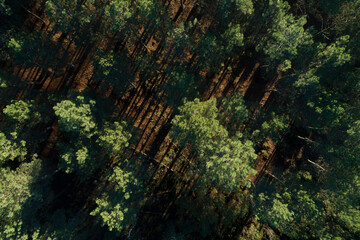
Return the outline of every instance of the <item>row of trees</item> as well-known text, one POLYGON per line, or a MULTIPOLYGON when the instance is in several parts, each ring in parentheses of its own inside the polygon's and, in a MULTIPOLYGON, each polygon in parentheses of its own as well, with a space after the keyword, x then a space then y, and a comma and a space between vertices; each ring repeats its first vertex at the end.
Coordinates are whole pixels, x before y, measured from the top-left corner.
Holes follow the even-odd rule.
POLYGON ((233 239, 237 237, 248 239, 270 238, 275 234, 296 239, 355 239, 360 234, 359 189, 360 118, 359 109, 359 19, 360 1, 285 1, 281 0, 159 1, 140 0, 134 1, 113 0, 17 1, 0 0, 0 98, 1 102, 0 145, 0 220, 0 239, 113 239, 117 238, 170 239, 233 239), (81 84, 85 86, 83 91, 73 91, 81 84), (239 93, 239 85, 249 86, 239 93))

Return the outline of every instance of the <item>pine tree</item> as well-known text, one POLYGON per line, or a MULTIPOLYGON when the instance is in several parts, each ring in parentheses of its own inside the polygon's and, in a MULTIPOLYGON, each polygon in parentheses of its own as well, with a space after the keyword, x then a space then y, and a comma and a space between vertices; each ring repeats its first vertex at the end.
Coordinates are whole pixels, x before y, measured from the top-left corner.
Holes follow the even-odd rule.
POLYGON ((123 169, 117 166, 112 169, 112 173, 108 177, 107 191, 105 191, 95 200, 97 207, 90 214, 94 216, 98 216, 100 221, 109 228, 110 231, 115 231, 119 233, 125 228, 131 225, 136 225, 136 216, 139 206, 140 200, 143 190, 142 184, 132 172, 123 169))
MULTIPOLYGON (((31 163, 22 163, 16 170, 12 170, 4 168, 0 169, 0 176, 1 180, 0 187, 0 202, 1 206, 0 211, 0 218, 2 223, 0 227, 1 231, 0 236, 3 239, 16 239, 23 234, 25 230, 24 227, 23 216, 26 215, 26 211, 32 211, 33 209, 26 209, 24 204, 29 204, 30 201, 38 201, 42 199, 41 187, 34 185, 41 171, 41 161, 35 158, 31 163)), ((35 203, 32 207, 32 208, 36 207, 35 203)))

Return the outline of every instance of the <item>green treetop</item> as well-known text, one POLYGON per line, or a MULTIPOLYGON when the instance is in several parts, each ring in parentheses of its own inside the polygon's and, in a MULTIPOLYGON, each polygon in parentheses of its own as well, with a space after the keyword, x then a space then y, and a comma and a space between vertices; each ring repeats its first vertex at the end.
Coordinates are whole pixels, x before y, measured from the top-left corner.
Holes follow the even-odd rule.
POLYGON ((103 130, 99 133, 99 137, 97 141, 100 146, 105 149, 106 153, 110 156, 116 155, 126 147, 129 145, 129 141, 131 137, 131 134, 126 131, 125 132, 126 125, 127 126, 125 122, 119 123, 120 122, 115 122, 113 123, 106 123, 103 130))
MULTIPOLYGON (((74 27, 84 28, 90 21, 91 17, 91 12, 89 8, 88 8, 82 3, 83 1, 76 0, 72 0, 58 1, 48 0, 45 4, 48 16, 50 17, 50 21, 58 23, 54 26, 60 30, 68 34, 70 33, 74 27), (73 25, 78 24, 78 27, 73 25)), ((92 4, 90 0, 85 2, 89 2, 92 4)))
POLYGON ((253 13, 254 9, 253 10, 253 5, 252 0, 230 0, 230 1, 235 3, 236 6, 236 10, 241 12, 242 14, 249 15, 253 13))
POLYGON ((184 147, 187 143, 191 145, 198 157, 197 161, 192 164, 191 171, 195 174, 201 174, 200 181, 202 185, 216 187, 229 192, 234 191, 244 184, 244 180, 251 174, 255 174, 255 170, 251 166, 253 161, 256 157, 251 141, 242 141, 240 134, 233 138, 229 138, 227 131, 218 119, 219 115, 218 109, 216 105, 216 99, 214 98, 207 101, 201 102, 197 98, 192 102, 186 102, 183 106, 179 107, 180 114, 176 116, 173 121, 173 127, 171 135, 184 147))
POLYGON ((16 132, 12 132, 9 136, 6 136, 4 132, 0 132, 0 144, 1 148, 0 155, 0 165, 4 163, 9 160, 15 160, 24 161, 27 153, 26 144, 26 142, 22 140, 17 139, 17 134, 16 132))
POLYGON ((269 58, 269 62, 273 65, 274 60, 278 64, 282 66, 280 70, 287 70, 291 65, 291 60, 298 54, 298 48, 304 45, 308 45, 312 43, 311 36, 308 32, 304 30, 304 26, 306 23, 306 16, 297 19, 291 14, 289 14, 290 5, 285 1, 280 0, 276 1, 270 0, 267 10, 268 11, 262 15, 266 19, 271 19, 270 27, 267 30, 266 40, 262 39, 258 44, 257 48, 262 49, 269 58))
POLYGON ((192 99, 198 95, 196 84, 199 76, 194 74, 186 69, 186 68, 182 66, 178 66, 174 68, 176 69, 170 68, 166 70, 169 74, 170 78, 164 87, 167 92, 167 101, 169 105, 177 107, 182 98, 192 99))
POLYGON ((105 10, 104 11, 106 16, 105 23, 109 26, 111 31, 113 32, 117 32, 121 30, 125 27, 127 19, 129 19, 132 15, 132 14, 129 1, 119 0, 114 0, 116 1, 111 1, 105 6, 105 10))
POLYGON ((21 100, 17 101, 12 100, 10 104, 6 106, 3 110, 3 112, 11 124, 15 124, 19 132, 20 128, 27 128, 29 129, 33 127, 42 122, 44 123, 48 122, 50 118, 47 113, 48 109, 47 104, 37 104, 34 100, 26 101, 21 100))
POLYGON ((80 139, 71 140, 69 144, 67 144, 60 142, 57 145, 59 149, 59 153, 60 157, 59 167, 65 170, 66 174, 67 173, 77 172, 80 176, 86 177, 90 175, 95 169, 99 163, 103 163, 100 158, 97 158, 97 149, 87 142, 80 139))
POLYGON ((234 131, 239 130, 244 121, 248 118, 249 113, 247 107, 243 98, 244 97, 239 94, 233 94, 230 96, 224 97, 221 102, 220 114, 220 118, 222 122, 226 125, 230 134, 232 135, 234 131))
POLYGON ((36 180, 41 170, 41 162, 35 159, 31 162, 21 164, 15 171, 4 168, 0 169, 0 219, 2 223, 0 226, 0 239, 18 239, 18 236, 21 234, 22 220, 21 216, 24 215, 24 204, 31 200, 38 200, 41 196, 40 192, 35 191, 33 184, 36 180))
POLYGON ((56 144, 59 148, 60 158, 59 166, 69 173, 76 172, 86 178, 97 169, 105 164, 108 159, 122 153, 124 149, 128 146, 131 135, 127 130, 127 126, 125 122, 116 122, 104 121, 108 116, 107 110, 99 107, 99 104, 95 104, 94 100, 88 99, 83 96, 78 96, 71 100, 64 100, 58 103, 54 106, 55 114, 58 116, 60 129, 64 131, 63 139, 56 144))
POLYGON ((134 78, 130 71, 131 70, 130 65, 130 61, 127 56, 122 54, 110 52, 111 53, 106 53, 100 50, 97 53, 96 58, 93 63, 94 67, 94 72, 97 73, 93 76, 92 80, 102 84, 102 86, 106 88, 110 87, 114 88, 118 92, 123 92, 127 89, 130 83, 134 87, 132 82, 134 78))
POLYGON ((59 124, 62 129, 67 132, 83 133, 87 135, 91 136, 94 129, 96 125, 91 111, 95 104, 95 100, 87 100, 82 96, 78 96, 74 101, 70 100, 64 100, 54 106, 55 113, 59 118, 59 124))
POLYGON ((204 154, 200 156, 199 163, 193 166, 194 170, 198 172, 201 175, 200 180, 205 186, 211 186, 216 188, 225 190, 227 192, 237 192, 243 186, 251 187, 251 183, 248 181, 244 182, 249 176, 257 173, 252 167, 253 163, 257 156, 254 149, 251 141, 241 139, 241 134, 238 134, 236 137, 217 140, 207 147, 204 154))
POLYGON ((98 154, 98 149, 91 139, 97 132, 96 120, 94 114, 95 101, 86 99, 82 96, 78 96, 73 100, 64 100, 58 103, 53 107, 58 118, 60 129, 67 133, 65 136, 69 141, 59 142, 57 144, 60 151, 60 167, 64 168, 66 172, 72 172, 76 171, 82 175, 88 176, 90 174, 95 170, 97 163, 101 163, 96 158, 98 154))
POLYGON ((98 216, 103 225, 106 225, 110 231, 116 231, 119 233, 126 227, 136 223, 136 215, 139 201, 138 196, 142 191, 142 184, 137 179, 134 174, 119 167, 114 167, 111 173, 107 179, 109 183, 107 191, 101 194, 101 196, 96 198, 95 203, 96 201, 97 206, 94 211, 90 212, 92 216, 98 216))
POLYGON ((172 135, 180 144, 185 146, 187 142, 192 144, 192 145, 196 151, 200 151, 212 140, 219 139, 227 137, 227 133, 226 129, 222 126, 217 118, 218 116, 218 110, 216 104, 216 99, 214 98, 204 102, 200 102, 198 98, 191 102, 186 102, 183 106, 179 107, 179 115, 175 116, 172 122, 174 126, 172 131, 172 135))
POLYGON ((8 116, 7 117, 13 121, 19 122, 20 124, 25 123, 26 120, 30 119, 30 115, 31 111, 30 110, 31 104, 28 103, 21 100, 19 101, 14 101, 13 99, 12 104, 8 105, 4 108, 3 113, 8 116))

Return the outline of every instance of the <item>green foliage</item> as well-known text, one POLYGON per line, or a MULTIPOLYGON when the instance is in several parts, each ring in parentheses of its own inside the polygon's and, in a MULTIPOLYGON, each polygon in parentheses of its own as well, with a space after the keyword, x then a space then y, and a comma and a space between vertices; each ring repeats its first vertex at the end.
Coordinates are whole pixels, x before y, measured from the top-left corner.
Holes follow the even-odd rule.
POLYGON ((190 72, 186 68, 179 66, 174 69, 172 67, 170 72, 168 69, 170 78, 167 82, 164 88, 168 94, 167 100, 170 106, 178 106, 181 98, 193 99, 198 96, 197 88, 196 84, 197 76, 190 72))
POLYGON ((258 44, 257 49, 262 49, 269 58, 269 62, 276 62, 281 65, 280 69, 284 70, 288 69, 289 63, 298 54, 298 50, 301 46, 310 45, 312 42, 310 33, 304 30, 304 26, 306 23, 306 16, 297 19, 291 14, 289 14, 290 5, 285 1, 274 1, 270 0, 268 11, 262 16, 265 18, 271 18, 272 20, 271 27, 268 29, 269 37, 266 36, 266 41, 263 41, 258 44))
POLYGON ((216 99, 214 98, 204 102, 200 102, 200 100, 196 99, 192 102, 186 102, 183 106, 179 107, 179 115, 175 116, 172 122, 174 126, 172 131, 172 135, 181 145, 185 145, 188 142, 192 144, 195 150, 200 151, 208 144, 210 140, 214 140, 228 137, 227 136, 227 131, 220 123, 217 119, 218 115, 218 110, 216 104, 216 99))
POLYGON ((221 19, 224 20, 231 19, 233 22, 241 20, 245 17, 247 17, 251 16, 254 12, 254 5, 252 0, 223 0, 219 2, 219 8, 218 10, 221 17, 226 19, 221 19))
POLYGON ((59 2, 59 1, 48 0, 45 4, 46 10, 47 10, 47 14, 52 22, 56 22, 55 28, 64 32, 68 34, 71 32, 74 27, 81 29, 87 27, 90 22, 91 18, 91 12, 89 8, 85 7, 80 1, 76 0, 67 0, 59 2))
POLYGON ((239 94, 234 94, 229 97, 226 97, 222 100, 221 105, 221 113, 220 117, 222 120, 222 122, 226 123, 232 131, 239 129, 240 125, 246 120, 249 114, 248 111, 247 107, 243 98, 244 97, 239 94))
MULTIPOLYGON (((40 123, 47 123, 50 119, 48 112, 48 105, 45 103, 37 103, 33 100, 29 100, 25 101, 21 100, 18 101, 12 100, 11 103, 6 106, 3 110, 3 112, 10 124, 16 128, 10 128, 10 131, 15 130, 19 133, 25 131, 32 131, 35 126, 40 123)), ((23 137, 28 138, 30 134, 25 132, 23 137)), ((9 128, 8 130, 9 133, 9 128)))
POLYGON ((243 31, 240 26, 240 24, 234 24, 234 26, 231 22, 228 26, 228 27, 224 33, 223 32, 222 39, 223 37, 225 43, 224 46, 225 46, 223 51, 222 52, 226 53, 231 54, 235 47, 240 47, 244 46, 244 38, 243 31))
POLYGON ((5 77, 3 76, 2 72, 0 72, 1 76, 0 74, 0 89, 3 90, 7 88, 7 81, 5 77))
POLYGON ((271 199, 263 194, 259 194, 259 203, 257 204, 259 208, 258 211, 257 216, 267 222, 274 227, 283 229, 284 230, 288 224, 290 224, 294 219, 294 212, 288 209, 288 204, 284 203, 290 198, 290 193, 284 193, 283 196, 277 194, 271 199))
POLYGON ((199 55, 198 64, 199 67, 209 67, 216 63, 220 64, 224 61, 223 60, 220 53, 218 43, 215 36, 214 35, 207 32, 203 35, 202 35, 197 47, 193 50, 199 55), (210 52, 209 49, 214 49, 210 52))
POLYGON ((260 132, 264 139, 267 135, 269 137, 276 142, 280 140, 279 138, 286 132, 288 131, 288 127, 287 126, 289 122, 289 121, 285 116, 277 115, 276 113, 272 112, 269 116, 269 121, 265 122, 262 123, 260 132))
MULTIPOLYGON (((220 123, 218 119, 219 113, 216 104, 216 99, 214 98, 204 102, 200 102, 197 98, 192 102, 186 102, 183 106, 179 107, 180 114, 176 116, 173 121, 174 126, 171 135, 184 146, 186 143, 190 143, 200 159, 190 168, 194 175, 200 174, 200 185, 207 187, 215 187, 223 190, 229 192, 235 191, 244 185, 250 187, 249 182, 245 185, 244 181, 250 174, 256 174, 255 170, 251 166, 253 161, 256 157, 251 141, 241 140, 241 133, 232 138, 228 138, 228 132, 220 123)), ((231 107, 227 104, 226 108, 231 107)))
POLYGON ((110 183, 108 191, 101 194, 101 196, 97 197, 95 201, 98 206, 91 213, 91 215, 99 217, 102 224, 107 226, 110 231, 116 231, 120 233, 127 226, 136 224, 136 215, 139 202, 138 198, 142 191, 142 185, 134 175, 134 174, 119 167, 114 167, 108 178, 109 183, 110 183))
POLYGON ((68 0, 60 2, 51 0, 49 0, 45 3, 47 15, 50 17, 50 21, 55 22, 54 29, 58 30, 74 38, 78 44, 83 44, 89 41, 100 40, 102 36, 117 33, 122 31, 128 26, 127 23, 133 14, 133 8, 129 2, 121 0, 99 2, 93 1, 86 1, 86 2, 75 0, 68 0))
POLYGON ((45 33, 36 29, 35 31, 31 32, 16 32, 10 35, 8 38, 9 39, 7 43, 8 52, 13 59, 17 65, 25 64, 29 67, 39 66, 45 69, 50 67, 54 68, 55 64, 60 64, 52 60, 59 58, 59 47, 53 40, 49 40, 49 36, 45 33))
POLYGON ((130 3, 127 1, 120 0, 116 0, 114 1, 110 1, 110 3, 106 5, 104 11, 107 18, 106 19, 108 26, 110 26, 110 30, 113 32, 116 32, 121 30, 125 27, 127 19, 129 19, 132 15, 132 13, 130 9, 130 3))
POLYGON ((358 12, 360 9, 360 1, 356 0, 357 1, 341 1, 339 12, 334 17, 333 21, 334 29, 338 36, 342 36, 347 35, 351 36, 349 40, 349 44, 351 51, 352 56, 359 57, 359 45, 360 45, 359 41, 360 37, 359 28, 359 16, 358 12))
MULTIPOLYGON (((358 136, 358 123, 354 122, 348 130, 343 144, 334 149, 334 145, 327 145, 324 143, 318 144, 325 151, 318 152, 328 161, 314 160, 319 163, 312 163, 312 168, 308 168, 311 173, 307 171, 302 171, 289 174, 287 178, 283 178, 285 182, 275 184, 276 187, 267 189, 256 197, 257 215, 264 221, 268 222, 277 228, 281 228, 284 233, 293 238, 300 239, 316 238, 325 239, 347 238, 352 240, 359 232, 359 220, 358 216, 359 212, 356 207, 360 198, 359 194, 360 186, 358 175, 359 166, 358 157, 358 137, 354 138, 354 136, 358 136), (268 211, 277 199, 279 201, 286 206, 286 212, 292 212, 292 222, 281 216, 282 212, 270 212, 268 211), (297 178, 293 178, 296 174, 297 178)), ((343 136, 339 135, 336 137, 340 138, 343 136)))
POLYGON ((90 138, 96 133, 96 123, 92 111, 95 105, 95 101, 91 100, 85 100, 85 97, 81 96, 77 96, 74 100, 64 100, 54 106, 55 115, 59 116, 59 123, 60 129, 68 133, 69 141, 59 142, 57 144, 60 151, 60 160, 59 167, 63 168, 68 173, 77 172, 81 175, 86 176, 90 175, 95 169, 98 161, 96 159, 96 150, 93 146, 90 138))
POLYGON ((345 147, 346 145, 347 149, 351 150, 350 154, 351 154, 354 159, 358 158, 358 153, 360 153, 360 140, 358 137, 360 134, 360 120, 358 120, 351 124, 353 125, 347 130, 348 137, 345 142, 345 147))
POLYGON ((97 163, 101 162, 96 158, 96 153, 93 153, 94 149, 89 149, 82 141, 78 142, 74 141, 70 146, 63 143, 59 143, 58 145, 60 152, 60 158, 59 167, 65 170, 66 173, 76 172, 86 177, 90 175, 95 169, 97 164, 97 163))
POLYGON ((8 43, 8 48, 14 52, 17 53, 21 51, 22 49, 22 42, 15 40, 17 39, 11 38, 9 42, 8 43))
POLYGON ((259 240, 264 239, 264 230, 263 232, 264 227, 260 225, 262 224, 254 218, 253 222, 252 222, 245 227, 242 231, 241 237, 238 238, 241 239, 246 239, 259 240))
POLYGON ((34 154, 38 154, 40 144, 47 138, 46 133, 41 127, 41 123, 44 124, 48 123, 51 118, 49 115, 49 109, 46 102, 41 103, 37 103, 33 100, 17 100, 19 101, 12 100, 3 110, 5 121, 0 126, 3 129, 0 133, 3 144, 3 150, 0 162, 5 162, 9 160, 21 162, 34 154))
POLYGON ((4 108, 3 113, 12 120, 20 123, 20 124, 25 122, 26 120, 30 119, 30 112, 31 104, 28 103, 21 100, 19 101, 12 101, 12 104, 8 105, 4 108))
POLYGON ((169 32, 168 31, 168 35, 173 41, 172 45, 176 47, 177 51, 183 51, 184 46, 189 43, 190 38, 189 35, 186 30, 184 24, 181 23, 179 26, 175 27, 169 32))
POLYGON ((60 158, 59 167, 63 169, 68 173, 75 172, 81 176, 83 180, 90 176, 95 170, 103 167, 108 159, 121 154, 129 144, 131 135, 127 129, 127 124, 124 122, 115 122, 105 121, 108 116, 106 110, 100 104, 96 104, 94 100, 80 95, 81 96, 71 97, 71 100, 64 100, 58 103, 53 107, 58 118, 60 128, 65 133, 62 140, 57 143, 60 158))
POLYGON ((235 3, 236 7, 236 10, 242 12, 244 14, 249 15, 253 13, 254 9, 253 10, 253 5, 252 0, 230 0, 230 1, 235 3))
POLYGON ((154 238, 153 233, 165 230, 155 237, 164 239, 207 238, 232 239, 249 218, 252 204, 262 226, 256 219, 239 238, 248 239, 272 238, 267 223, 285 238, 300 239, 357 239, 360 234, 360 177, 360 109, 359 61, 360 37, 360 0, 303 1, 199 0, 194 5, 184 1, 174 22, 178 4, 173 1, 78 0, 46 1, 0 0, 0 67, 22 79, 0 75, 0 99, 2 108, 0 130, 0 239, 75 239, 131 237, 134 231, 141 238, 154 238), (208 95, 208 87, 216 85, 215 95, 247 87, 245 96, 271 95, 263 107, 253 101, 249 109, 240 93, 203 102, 198 97, 208 95), (276 148, 276 153, 250 190, 249 176, 254 174, 255 149, 267 159, 269 145, 276 148), (61 79, 63 88, 78 83, 85 84, 92 71, 90 86, 83 94, 61 95, 69 89, 61 89, 52 105, 48 106, 49 94, 61 79), (127 129, 131 126, 120 120, 130 116, 143 120, 150 116, 149 123, 141 124, 143 140, 134 146, 136 151, 127 151, 131 141, 138 138, 127 129), (137 214, 144 198, 144 187, 139 179, 152 174, 154 179, 147 181, 153 190, 146 213, 137 214), (154 121, 157 109, 167 103, 174 112, 170 137, 176 142, 168 145, 168 122, 163 118, 170 112, 164 107, 163 116, 154 121), (149 230, 147 226, 165 222, 151 210, 155 206, 171 224, 149 230), (35 154, 45 157, 44 166, 51 168, 51 173, 41 176, 42 167, 35 154), (56 175, 48 192, 43 189, 52 175, 56 175), (131 154, 135 160, 130 168, 124 159, 131 154), (254 205, 247 199, 249 191, 253 191, 254 205), (89 212, 102 224, 92 223, 89 212), (171 168, 163 175, 164 165, 171 168), (271 185, 266 178, 272 176, 271 185), (109 102, 101 98, 109 96, 109 102), (61 186, 63 179, 68 185, 61 186), (159 158, 166 151, 164 159, 159 158), (111 232, 99 225, 105 225, 111 232), (147 221, 157 221, 149 225, 147 221), (128 109, 142 107, 147 109, 128 109))
POLYGON ((95 121, 92 115, 92 109, 95 104, 95 100, 87 100, 82 96, 78 96, 74 101, 70 100, 64 100, 54 106, 55 113, 59 118, 59 124, 62 129, 67 132, 83 133, 89 136, 91 136, 96 125, 95 121))
POLYGON ((93 64, 94 68, 95 76, 94 74, 93 80, 99 83, 102 83, 105 88, 114 87, 116 91, 125 91, 129 85, 133 81, 133 77, 130 73, 130 65, 129 60, 127 56, 121 54, 109 53, 108 54, 103 51, 99 50, 97 53, 96 58, 93 64))
POLYGON ((288 126, 290 121, 289 116, 280 112, 282 111, 277 112, 268 110, 266 112, 261 109, 251 118, 253 119, 249 122, 245 129, 244 135, 259 146, 265 143, 270 139, 274 142, 278 142, 281 140, 285 133, 289 132, 288 126))
MULTIPOLYGON (((338 188, 333 186, 320 197, 324 202, 325 207, 326 209, 325 216, 328 221, 326 225, 323 226, 322 233, 334 237, 339 237, 352 239, 360 233, 360 221, 359 216, 360 212, 357 206, 358 206, 360 185, 359 177, 356 174, 346 171, 348 175, 341 179, 337 179, 335 184, 333 181, 332 184, 336 185, 341 188, 338 188)), ((336 174, 335 169, 332 175, 336 174)), ((358 165, 356 168, 351 170, 358 169, 358 165)))
POLYGON ((346 35, 339 38, 333 43, 327 46, 324 44, 322 44, 318 47, 323 50, 319 53, 319 60, 320 58, 319 64, 330 65, 330 67, 336 67, 341 66, 350 61, 351 55, 348 53, 347 44, 349 41, 349 37, 350 36, 346 35))
POLYGON ((105 124, 103 131, 99 133, 99 137, 97 141, 101 147, 105 149, 106 153, 110 156, 116 155, 126 147, 129 145, 129 139, 131 138, 131 134, 125 131, 125 130, 127 126, 125 122, 119 123, 120 122, 115 122, 113 123, 109 123, 105 124))
POLYGON ((36 159, 29 163, 22 163, 15 171, 4 168, 0 169, 0 205, 1 203, 0 212, 0 219, 2 223, 0 226, 0 239, 18 239, 18 236, 21 235, 21 229, 23 224, 21 214, 24 214, 24 204, 29 201, 35 201, 42 197, 41 196, 40 192, 36 191, 33 185, 39 175, 41 168, 41 161, 36 159))
POLYGON ((9 136, 6 136, 4 132, 0 132, 0 144, 1 148, 0 157, 0 164, 2 164, 10 160, 15 160, 24 161, 25 157, 27 153, 26 144, 26 142, 17 138, 17 134, 16 132, 12 132, 9 136))
POLYGON ((195 166, 193 166, 194 170, 200 173, 200 180, 205 186, 209 186, 229 192, 237 192, 243 186, 251 187, 250 181, 245 181, 248 176, 256 174, 256 170, 251 167, 257 155, 255 153, 252 142, 248 140, 241 140, 241 133, 238 136, 231 138, 217 140, 207 147, 205 151, 200 157, 200 162, 195 166))
POLYGON ((96 62, 95 63, 95 67, 97 71, 95 72, 99 72, 98 68, 102 68, 104 70, 100 71, 102 72, 104 76, 108 76, 114 64, 114 56, 111 54, 106 55, 104 52, 100 52, 96 62), (104 57, 101 56, 104 55, 104 57))

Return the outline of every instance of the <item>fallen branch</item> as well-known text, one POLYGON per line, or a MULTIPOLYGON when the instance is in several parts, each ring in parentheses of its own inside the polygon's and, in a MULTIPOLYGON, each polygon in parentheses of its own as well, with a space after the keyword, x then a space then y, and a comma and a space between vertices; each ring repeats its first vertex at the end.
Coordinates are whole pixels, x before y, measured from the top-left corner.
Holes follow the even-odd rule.
POLYGON ((284 182, 271 173, 267 171, 265 173, 269 175, 275 179, 281 182, 281 183, 285 183, 284 182))
POLYGON ((305 141, 305 142, 311 144, 309 143, 315 144, 316 142, 308 138, 300 137, 302 136, 297 135, 297 139, 298 138, 305 141))
POLYGON ((41 21, 46 25, 46 22, 40 17, 26 8, 26 7, 21 4, 19 5, 27 12, 35 17, 41 21))
POLYGON ((307 159, 308 162, 316 166, 322 170, 325 171, 327 170, 318 164, 314 162, 309 159, 307 159))

